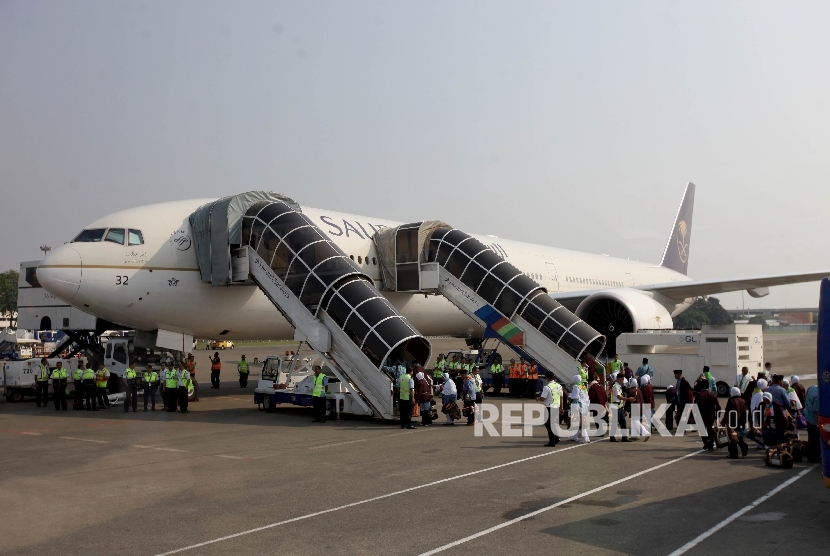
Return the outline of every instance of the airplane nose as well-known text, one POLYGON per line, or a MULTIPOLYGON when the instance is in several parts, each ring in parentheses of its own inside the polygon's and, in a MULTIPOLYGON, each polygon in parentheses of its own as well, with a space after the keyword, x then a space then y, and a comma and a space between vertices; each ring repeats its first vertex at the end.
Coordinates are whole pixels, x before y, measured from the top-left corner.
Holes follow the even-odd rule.
POLYGON ((37 277, 39 282, 48 292, 65 301, 72 299, 77 293, 80 287, 82 272, 82 262, 80 254, 70 246, 64 245, 53 251, 46 257, 37 270, 37 277))

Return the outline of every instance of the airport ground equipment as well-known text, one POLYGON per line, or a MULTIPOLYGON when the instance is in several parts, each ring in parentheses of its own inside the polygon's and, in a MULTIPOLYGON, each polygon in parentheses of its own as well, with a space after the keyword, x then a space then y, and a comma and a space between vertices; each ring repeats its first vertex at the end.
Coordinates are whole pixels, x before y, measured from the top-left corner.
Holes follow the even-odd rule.
POLYGON ((595 357, 602 352, 605 340, 603 336, 548 295, 548 291, 477 239, 440 221, 424 221, 379 230, 373 237, 380 261, 384 289, 390 291, 436 293, 441 294, 484 329, 486 338, 497 338, 519 355, 536 361, 542 369, 551 370, 559 382, 570 383, 576 371, 577 361, 583 354, 595 357))
MULTIPOLYGON (((35 379, 41 360, 40 358, 31 358, 24 360, 3 361, 2 373, 0 377, 0 387, 3 391, 5 397, 8 402, 15 402, 22 401, 25 396, 35 396, 35 379)), ((68 375, 68 392, 74 392, 74 385, 71 377, 73 372, 78 366, 78 360, 75 356, 67 359, 54 357, 47 359, 50 371, 56 368, 57 362, 61 362, 68 375)), ((49 392, 52 396, 52 383, 49 379, 49 392)))
MULTIPOLYGON (((277 405, 286 404, 308 407, 313 405, 312 395, 314 376, 312 365, 313 359, 308 357, 301 359, 295 353, 295 356, 268 356, 263 363, 261 374, 254 396, 254 402, 264 411, 273 412, 277 405)), ((329 378, 326 413, 327 417, 333 415, 339 419, 341 414, 346 414, 372 416, 373 412, 357 393, 349 390, 336 376, 329 366, 324 366, 323 371, 329 378)))
POLYGON ((647 357, 654 372, 652 383, 655 388, 665 388, 675 384, 673 370, 682 369, 686 378, 691 382, 702 372, 703 366, 708 366, 716 380, 719 396, 726 398, 742 367, 749 367, 749 375, 756 376, 763 368, 763 332, 761 325, 732 324, 728 325, 705 325, 698 331, 666 330, 642 331, 621 334, 617 339, 616 350, 621 360, 626 361, 634 370, 640 365, 643 357, 647 357))
POLYGON ((430 344, 376 289, 372 280, 302 212, 296 202, 284 196, 267 192, 251 192, 217 200, 200 207, 189 217, 202 281, 219 287, 255 283, 295 329, 295 338, 306 342, 321 355, 335 378, 376 416, 386 419, 394 418, 393 379, 382 369, 387 361, 425 364, 430 358, 430 344))

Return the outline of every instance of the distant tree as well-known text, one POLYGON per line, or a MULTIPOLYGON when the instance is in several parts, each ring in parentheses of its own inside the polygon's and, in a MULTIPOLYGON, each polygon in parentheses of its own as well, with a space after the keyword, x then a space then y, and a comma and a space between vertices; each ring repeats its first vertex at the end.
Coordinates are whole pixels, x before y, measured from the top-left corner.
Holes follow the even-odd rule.
POLYGON ((752 324, 761 325, 763 330, 767 330, 768 326, 765 319, 761 316, 760 315, 756 315, 748 320, 748 324, 752 324))
POLYGON ((13 269, 0 273, 0 315, 11 320, 12 327, 16 325, 14 316, 17 310, 17 301, 19 272, 13 269))
POLYGON ((729 324, 733 324, 733 319, 721 305, 718 299, 713 297, 700 297, 685 311, 673 319, 675 329, 700 329, 703 325, 710 324, 714 325, 729 324))

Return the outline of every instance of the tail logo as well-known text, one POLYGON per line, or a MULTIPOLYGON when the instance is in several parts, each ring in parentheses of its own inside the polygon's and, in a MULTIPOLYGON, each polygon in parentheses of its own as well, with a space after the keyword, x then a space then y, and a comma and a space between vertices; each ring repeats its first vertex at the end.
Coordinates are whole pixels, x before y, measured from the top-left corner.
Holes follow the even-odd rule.
POLYGON ((687 239, 688 231, 688 226, 684 219, 678 223, 677 230, 678 233, 677 238, 677 243, 678 255, 682 263, 686 263, 689 255, 689 243, 687 239))

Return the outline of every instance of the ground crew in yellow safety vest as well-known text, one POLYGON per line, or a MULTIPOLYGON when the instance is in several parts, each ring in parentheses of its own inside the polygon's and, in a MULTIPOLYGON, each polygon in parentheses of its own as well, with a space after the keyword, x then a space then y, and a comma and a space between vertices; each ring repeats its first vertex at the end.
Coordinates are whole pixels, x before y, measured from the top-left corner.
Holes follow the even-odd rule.
POLYGON ((179 362, 178 379, 178 391, 179 405, 181 413, 188 413, 188 404, 189 392, 192 386, 192 383, 189 372, 187 370, 185 362, 179 362))
POLYGON ((67 384, 67 372, 62 366, 62 362, 58 361, 56 367, 52 372, 51 376, 53 387, 53 392, 55 411, 67 410, 66 390, 67 384))
POLYGON ((443 354, 439 354, 435 363, 433 367, 433 386, 434 392, 436 395, 441 388, 443 380, 443 374, 447 365, 447 363, 443 354))
POLYGON ((312 398, 314 414, 314 423, 326 423, 326 396, 328 383, 328 379, 322 371, 322 367, 319 361, 313 365, 314 374, 313 381, 312 398))
POLYGON ((96 371, 98 364, 94 362, 91 367, 84 370, 82 376, 82 380, 86 409, 88 411, 99 411, 96 403, 97 395, 97 387, 95 383, 96 371))
POLYGON ((133 361, 131 365, 125 370, 124 379, 126 383, 126 391, 125 389, 126 396, 124 402, 124 412, 128 412, 129 407, 131 404, 133 412, 137 412, 137 373, 135 369, 135 365, 136 361, 133 361))
POLYGON ((41 407, 41 400, 42 398, 44 407, 46 407, 48 402, 48 382, 51 375, 51 371, 49 368, 47 359, 43 358, 37 368, 35 377, 36 385, 36 399, 37 407, 41 407))
POLYGON ((159 377, 157 372, 153 370, 149 364, 143 374, 144 406, 144 410, 146 413, 148 406, 148 397, 151 401, 152 407, 152 411, 155 411, 155 397, 159 384, 159 377))
POLYGON ((240 388, 246 388, 249 374, 249 367, 248 362, 245 355, 242 355, 240 360, 237 365, 238 370, 239 374, 239 380, 240 388))
POLYGON ((165 370, 164 381, 165 390, 164 392, 167 409, 168 412, 175 412, 177 407, 178 389, 178 374, 173 364, 171 363, 166 371, 165 370))
POLYGON ((110 372, 103 364, 98 370, 96 374, 96 382, 98 398, 98 403, 101 408, 109 408, 110 405, 107 393, 108 384, 110 376, 110 372))
POLYGON ((86 369, 84 361, 81 360, 77 369, 73 373, 74 398, 73 401, 73 410, 79 410, 83 409, 84 392, 83 379, 83 374, 86 369))
POLYGON ((490 366, 491 375, 493 383, 494 395, 499 395, 503 384, 503 368, 501 362, 497 362, 494 360, 490 366))

